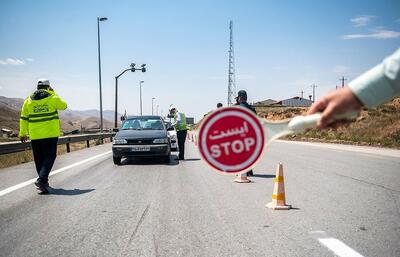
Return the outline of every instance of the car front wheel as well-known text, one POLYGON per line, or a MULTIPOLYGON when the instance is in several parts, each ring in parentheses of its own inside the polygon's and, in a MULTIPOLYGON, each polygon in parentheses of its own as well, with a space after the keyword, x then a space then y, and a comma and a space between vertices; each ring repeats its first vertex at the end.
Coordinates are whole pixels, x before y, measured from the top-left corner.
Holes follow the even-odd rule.
POLYGON ((113 156, 113 161, 115 165, 121 165, 121 160, 122 158, 121 157, 117 157, 113 156))

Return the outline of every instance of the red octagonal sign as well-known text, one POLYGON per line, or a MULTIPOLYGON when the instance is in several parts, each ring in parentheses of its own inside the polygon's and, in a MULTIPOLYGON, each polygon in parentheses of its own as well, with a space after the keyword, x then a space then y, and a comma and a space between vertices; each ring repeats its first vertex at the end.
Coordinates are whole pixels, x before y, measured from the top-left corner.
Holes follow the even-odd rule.
POLYGON ((227 107, 219 109, 206 117, 201 126, 199 133, 199 149, 202 156, 210 166, 220 172, 231 174, 245 172, 252 168, 261 157, 264 147, 264 131, 262 125, 256 116, 248 110, 242 107, 227 107))

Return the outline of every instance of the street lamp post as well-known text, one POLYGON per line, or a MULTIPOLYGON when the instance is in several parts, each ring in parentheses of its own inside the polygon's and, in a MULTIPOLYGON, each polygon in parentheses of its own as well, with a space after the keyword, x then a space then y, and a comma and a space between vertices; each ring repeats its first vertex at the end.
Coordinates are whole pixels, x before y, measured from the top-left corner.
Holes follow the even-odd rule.
POLYGON ((146 64, 143 64, 142 63, 141 68, 135 68, 135 63, 130 64, 131 68, 126 69, 122 71, 119 75, 115 76, 115 120, 115 124, 114 125, 116 129, 117 127, 117 120, 118 110, 117 112, 118 106, 118 81, 119 77, 123 75, 126 72, 130 70, 132 72, 136 72, 134 71, 139 70, 143 72, 146 72, 146 67, 145 69, 146 64))
POLYGON ((142 110, 142 83, 143 83, 145 82, 141 80, 139 84, 140 84, 140 111, 141 117, 143 115, 142 110))
POLYGON ((153 96, 152 101, 152 115, 154 115, 154 99, 155 99, 153 96))
POLYGON ((108 19, 105 17, 97 17, 98 38, 98 55, 99 73, 99 83, 100 101, 100 132, 103 132, 103 117, 102 100, 102 93, 101 74, 101 66, 100 41, 100 21, 105 21, 108 19))
POLYGON ((127 68, 129 69, 126 69, 121 73, 117 76, 115 78, 115 116, 114 127, 117 128, 117 118, 118 112, 117 114, 118 104, 118 78, 127 71, 131 70, 131 68, 127 68))

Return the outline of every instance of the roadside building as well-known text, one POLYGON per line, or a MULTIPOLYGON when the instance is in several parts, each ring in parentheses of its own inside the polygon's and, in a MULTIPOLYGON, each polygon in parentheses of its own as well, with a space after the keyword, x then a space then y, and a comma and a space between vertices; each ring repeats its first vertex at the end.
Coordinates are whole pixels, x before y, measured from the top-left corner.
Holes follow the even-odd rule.
POLYGON ((186 124, 189 125, 193 125, 194 123, 194 118, 192 117, 186 117, 186 124))
POLYGON ((291 98, 278 101, 277 101, 270 99, 265 100, 253 103, 254 107, 309 107, 314 103, 310 100, 296 96, 291 98))
POLYGON ((292 97, 294 98, 285 99, 277 102, 273 105, 279 105, 283 107, 310 107, 313 103, 312 101, 304 98, 298 97, 292 97))
POLYGON ((260 105, 261 106, 267 106, 277 103, 277 101, 272 99, 269 99, 265 100, 253 103, 254 106, 260 105))

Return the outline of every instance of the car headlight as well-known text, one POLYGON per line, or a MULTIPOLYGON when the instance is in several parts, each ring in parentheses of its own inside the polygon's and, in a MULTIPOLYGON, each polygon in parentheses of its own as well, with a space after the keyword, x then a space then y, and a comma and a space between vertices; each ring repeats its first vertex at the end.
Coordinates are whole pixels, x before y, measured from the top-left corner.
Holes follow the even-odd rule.
POLYGON ((126 139, 122 139, 114 138, 113 143, 114 144, 127 144, 127 140, 126 139))
POLYGON ((154 138, 153 143, 157 144, 162 143, 168 143, 168 138, 157 138, 159 139, 155 139, 154 138))

